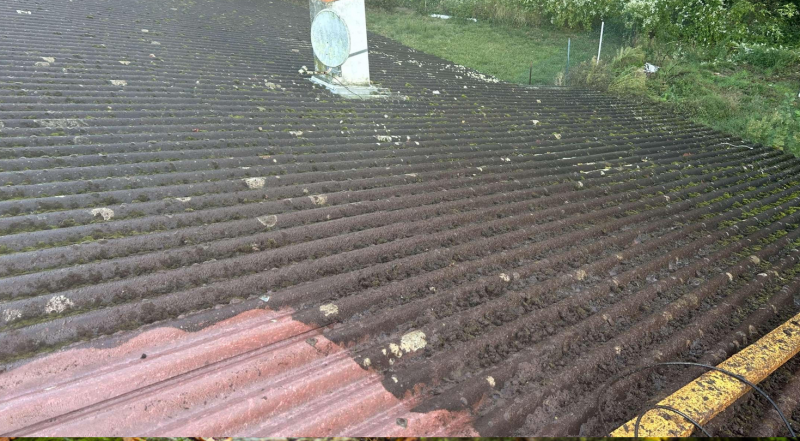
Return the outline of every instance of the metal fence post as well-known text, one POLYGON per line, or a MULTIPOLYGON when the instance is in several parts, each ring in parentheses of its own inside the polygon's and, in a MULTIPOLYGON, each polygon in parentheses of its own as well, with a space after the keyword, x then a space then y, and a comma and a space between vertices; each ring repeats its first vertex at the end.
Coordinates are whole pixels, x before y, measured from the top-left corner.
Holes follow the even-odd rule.
POLYGON ((601 22, 601 31, 597 57, 596 64, 599 65, 600 58, 602 45, 604 28, 604 22, 605 21, 601 22))
POLYGON ((566 85, 568 77, 569 71, 570 59, 571 39, 572 38, 568 38, 568 42, 567 59, 565 71, 564 81, 564 85, 566 85))

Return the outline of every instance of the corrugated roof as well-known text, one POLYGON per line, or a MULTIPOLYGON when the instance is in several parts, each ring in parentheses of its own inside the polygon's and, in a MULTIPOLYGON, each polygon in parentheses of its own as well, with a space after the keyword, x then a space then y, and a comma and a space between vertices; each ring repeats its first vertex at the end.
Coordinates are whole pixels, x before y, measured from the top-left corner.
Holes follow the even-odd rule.
MULTIPOLYGON (((431 435, 602 434, 695 377, 697 372, 658 373, 615 382, 598 408, 595 395, 613 374, 650 362, 682 359, 717 363, 797 312, 800 162, 776 150, 751 145, 651 107, 579 90, 522 87, 503 83, 372 34, 370 57, 373 79, 398 95, 387 101, 347 101, 314 87, 297 70, 311 63, 307 10, 277 1, 78 1, 6 6, 0 9, 0 261, 0 434, 431 435)), ((718 418, 721 434, 781 433, 762 403, 752 400, 718 418)), ((797 416, 797 361, 791 361, 768 381, 787 415, 797 416)))

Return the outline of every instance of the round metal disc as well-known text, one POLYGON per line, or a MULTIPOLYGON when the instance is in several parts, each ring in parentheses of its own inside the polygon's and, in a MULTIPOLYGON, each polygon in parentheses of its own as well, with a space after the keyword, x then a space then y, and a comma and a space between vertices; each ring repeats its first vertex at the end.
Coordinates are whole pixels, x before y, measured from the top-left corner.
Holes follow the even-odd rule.
POLYGON ((317 14, 312 23, 311 30, 311 41, 313 50, 316 57, 326 66, 335 67, 341 66, 345 62, 349 56, 350 50, 350 42, 349 31, 346 24, 338 14, 331 10, 323 10, 317 14))

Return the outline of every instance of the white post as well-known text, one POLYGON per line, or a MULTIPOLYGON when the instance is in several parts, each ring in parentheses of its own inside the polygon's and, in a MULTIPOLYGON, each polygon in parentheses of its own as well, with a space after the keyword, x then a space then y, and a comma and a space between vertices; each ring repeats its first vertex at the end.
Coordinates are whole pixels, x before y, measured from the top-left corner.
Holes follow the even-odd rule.
MULTIPOLYGON (((310 0, 309 5, 312 25, 320 12, 329 11, 343 23, 341 26, 344 30, 349 48, 349 55, 341 66, 332 66, 339 68, 339 72, 333 76, 339 84, 369 86, 370 82, 365 7, 365 0, 339 0, 335 1, 315 0, 310 0)), ((315 54, 315 71, 325 71, 332 67, 324 64, 315 54)), ((326 39, 320 39, 321 43, 327 44, 326 39)))
POLYGON ((601 31, 599 43, 597 59, 596 60, 596 64, 600 65, 599 64, 601 52, 603 38, 604 26, 604 22, 605 21, 601 22, 601 31))

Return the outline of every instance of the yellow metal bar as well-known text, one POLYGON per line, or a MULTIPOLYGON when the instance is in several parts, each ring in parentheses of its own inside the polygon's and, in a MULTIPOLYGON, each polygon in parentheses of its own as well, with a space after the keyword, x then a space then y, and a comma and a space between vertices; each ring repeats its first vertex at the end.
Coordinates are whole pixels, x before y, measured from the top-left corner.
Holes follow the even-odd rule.
MULTIPOLYGON (((757 341, 718 365, 717 367, 742 376, 754 384, 759 383, 787 361, 800 352, 800 314, 797 315, 757 341)), ((705 424, 750 390, 749 386, 732 377, 717 371, 709 371, 658 403, 678 409, 700 423, 705 424)), ((658 409, 654 409, 645 414, 639 426, 639 437, 687 437, 694 431, 694 425, 675 413, 658 409)), ((635 417, 611 433, 614 437, 633 437, 635 417)))

